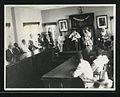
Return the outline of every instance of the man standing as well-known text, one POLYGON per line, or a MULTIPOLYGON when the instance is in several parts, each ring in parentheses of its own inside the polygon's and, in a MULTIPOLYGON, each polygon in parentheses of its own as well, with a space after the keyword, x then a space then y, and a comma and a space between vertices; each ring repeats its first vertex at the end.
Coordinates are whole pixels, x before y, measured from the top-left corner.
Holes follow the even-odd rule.
POLYGON ((62 35, 62 31, 58 37, 58 47, 61 53, 62 51, 63 53, 63 46, 65 39, 66 38, 62 35))
POLYGON ((76 42, 75 43, 75 47, 77 52, 79 49, 79 41, 81 37, 80 34, 75 30, 77 29, 73 29, 72 33, 70 34, 69 38, 73 40, 72 41, 76 42))
POLYGON ((52 35, 51 28, 48 28, 48 32, 49 40, 49 44, 52 46, 54 46, 54 43, 52 35))
POLYGON ((84 33, 83 42, 84 43, 86 50, 87 48, 88 52, 92 51, 93 44, 92 37, 91 33, 88 27, 85 27, 85 29, 83 29, 83 35, 84 33))

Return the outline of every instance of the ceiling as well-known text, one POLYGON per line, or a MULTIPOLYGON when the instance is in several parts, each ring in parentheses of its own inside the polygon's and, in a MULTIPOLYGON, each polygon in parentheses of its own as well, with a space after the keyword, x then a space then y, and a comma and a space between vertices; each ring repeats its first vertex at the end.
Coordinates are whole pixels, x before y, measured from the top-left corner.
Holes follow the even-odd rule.
MULTIPOLYGON (((70 5, 19 5, 21 6, 17 5, 19 6, 15 6, 13 7, 18 7, 31 8, 41 10, 45 10, 54 9, 63 8, 70 7, 74 7, 70 5)), ((11 7, 11 6, 10 5, 10 7, 11 7)))
POLYGON ((72 7, 70 6, 62 6, 58 5, 60 6, 54 5, 50 6, 52 5, 41 5, 39 6, 31 6, 31 8, 42 10, 57 9, 59 8, 72 7))

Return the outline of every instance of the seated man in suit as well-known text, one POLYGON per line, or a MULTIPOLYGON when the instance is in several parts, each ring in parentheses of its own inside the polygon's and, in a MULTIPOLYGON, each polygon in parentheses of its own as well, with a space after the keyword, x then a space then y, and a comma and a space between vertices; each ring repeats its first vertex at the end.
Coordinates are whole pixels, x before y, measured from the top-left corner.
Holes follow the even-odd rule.
POLYGON ((6 51, 6 58, 7 62, 11 63, 11 62, 15 61, 14 60, 13 47, 10 43, 8 46, 8 49, 6 51))
POLYGON ((16 58, 16 60, 19 60, 20 55, 23 54, 23 50, 19 47, 17 43, 14 43, 14 46, 13 51, 14 55, 16 58))
POLYGON ((30 51, 35 51, 33 50, 38 49, 33 43, 33 41, 29 40, 29 47, 28 47, 30 51))

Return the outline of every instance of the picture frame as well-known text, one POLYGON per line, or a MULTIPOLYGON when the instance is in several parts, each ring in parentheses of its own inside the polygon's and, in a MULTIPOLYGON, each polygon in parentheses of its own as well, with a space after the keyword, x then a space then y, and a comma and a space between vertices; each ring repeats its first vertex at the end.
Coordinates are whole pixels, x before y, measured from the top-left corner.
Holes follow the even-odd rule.
POLYGON ((68 20, 66 19, 60 19, 62 20, 58 20, 58 24, 60 32, 67 32, 68 30, 68 20))
POLYGON ((97 26, 99 28, 108 28, 108 19, 107 15, 98 15, 100 16, 96 16, 97 26))

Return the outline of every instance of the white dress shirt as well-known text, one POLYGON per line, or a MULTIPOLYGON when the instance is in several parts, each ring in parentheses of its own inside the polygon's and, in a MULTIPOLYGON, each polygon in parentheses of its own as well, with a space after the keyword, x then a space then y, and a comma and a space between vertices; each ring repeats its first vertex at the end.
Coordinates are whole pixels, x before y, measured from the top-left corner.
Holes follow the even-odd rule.
POLYGON ((91 82, 93 79, 93 72, 91 67, 88 61, 81 59, 81 64, 80 62, 76 70, 74 71, 73 76, 76 77, 80 77, 83 81, 87 81, 85 80, 89 81, 91 81, 89 82, 91 83, 84 82, 86 88, 87 87, 92 87, 93 86, 93 82, 92 84, 91 82))
POLYGON ((12 49, 9 49, 12 54, 13 54, 13 53, 12 49))
POLYGON ((63 36, 58 36, 58 44, 63 44, 63 43, 65 39, 65 37, 63 36))
POLYGON ((27 45, 22 44, 21 47, 24 53, 25 52, 29 52, 29 50, 27 46, 27 45))
POLYGON ((79 33, 78 32, 74 32, 70 34, 69 38, 72 38, 72 41, 74 41, 78 42, 78 39, 82 38, 81 37, 79 33))
POLYGON ((108 57, 105 55, 100 55, 93 61, 94 65, 93 69, 94 67, 93 71, 95 71, 97 68, 98 73, 99 72, 103 71, 104 65, 108 63, 109 61, 108 57))

